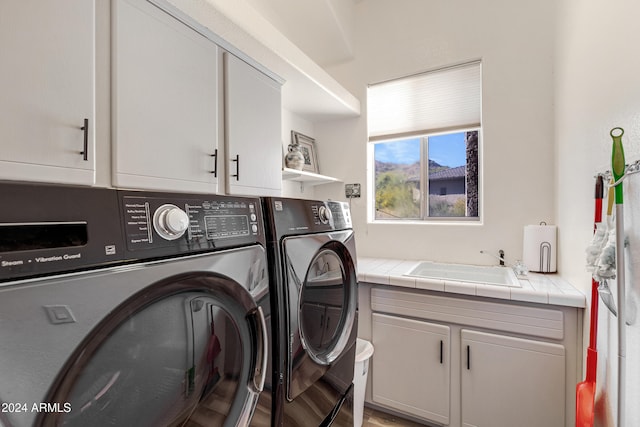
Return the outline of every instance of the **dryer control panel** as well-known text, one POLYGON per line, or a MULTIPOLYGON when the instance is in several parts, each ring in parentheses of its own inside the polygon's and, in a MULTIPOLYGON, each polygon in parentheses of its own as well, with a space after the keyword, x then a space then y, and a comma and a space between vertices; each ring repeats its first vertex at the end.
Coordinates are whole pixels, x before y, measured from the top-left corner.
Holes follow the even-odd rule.
POLYGON ((352 228, 352 225, 349 206, 346 202, 330 201, 325 202, 316 202, 310 204, 314 219, 314 223, 317 225, 327 225, 336 230, 352 228))
POLYGON ((260 243, 264 244, 264 234, 262 222, 260 198, 252 198, 216 195, 186 195, 128 191, 119 191, 119 196, 124 233, 127 250, 141 256, 140 251, 144 251, 144 257, 171 255, 183 253, 193 253, 215 249, 260 243))
POLYGON ((344 202, 332 201, 328 201, 326 204, 331 213, 334 223, 334 229, 345 229, 352 228, 352 222, 348 203, 344 202))
POLYGON ((272 228, 271 232, 276 239, 286 235, 304 234, 337 230, 352 229, 352 220, 348 203, 336 201, 321 201, 285 198, 265 198, 264 202, 272 223, 268 225, 272 228))

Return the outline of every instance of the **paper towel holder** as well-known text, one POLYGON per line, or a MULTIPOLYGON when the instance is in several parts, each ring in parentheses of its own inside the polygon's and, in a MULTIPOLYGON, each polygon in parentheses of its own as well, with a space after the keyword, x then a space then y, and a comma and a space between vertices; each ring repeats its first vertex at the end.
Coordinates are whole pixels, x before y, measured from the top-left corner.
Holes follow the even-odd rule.
MULTIPOLYGON (((547 272, 551 271, 551 244, 545 241, 540 244, 540 271, 547 272), (546 265, 544 264, 546 259, 546 265)), ((541 221, 539 225, 545 226, 548 224, 544 221, 541 221)))
POLYGON ((551 272, 551 244, 548 242, 542 242, 540 245, 540 271, 545 272, 551 272))
POLYGON ((538 225, 525 226, 523 256, 524 263, 530 271, 545 273, 552 273, 556 271, 556 231, 557 227, 548 225, 546 221, 540 221, 538 225))

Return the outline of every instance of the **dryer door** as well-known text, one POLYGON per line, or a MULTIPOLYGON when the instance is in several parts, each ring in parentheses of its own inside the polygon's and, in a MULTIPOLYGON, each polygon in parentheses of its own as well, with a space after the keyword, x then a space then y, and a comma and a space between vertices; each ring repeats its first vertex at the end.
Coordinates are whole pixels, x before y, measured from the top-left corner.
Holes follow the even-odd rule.
MULTIPOLYGON (((291 400, 295 398, 326 373, 333 363, 342 356, 355 338, 354 330, 357 326, 357 278, 355 268, 355 253, 352 230, 327 234, 290 237, 284 240, 284 251, 287 267, 287 285, 289 330, 288 379, 287 397, 291 400)), ((351 372, 351 377, 345 380, 345 386, 349 385, 353 377, 351 372)))
POLYGON ((264 317, 247 290, 228 278, 204 272, 176 276, 147 287, 124 302, 97 326, 72 355, 54 383, 46 401, 58 404, 59 411, 40 414, 35 425, 95 426, 104 425, 139 426, 167 426, 192 425, 226 426, 247 425, 264 382, 266 355, 266 343, 264 317))

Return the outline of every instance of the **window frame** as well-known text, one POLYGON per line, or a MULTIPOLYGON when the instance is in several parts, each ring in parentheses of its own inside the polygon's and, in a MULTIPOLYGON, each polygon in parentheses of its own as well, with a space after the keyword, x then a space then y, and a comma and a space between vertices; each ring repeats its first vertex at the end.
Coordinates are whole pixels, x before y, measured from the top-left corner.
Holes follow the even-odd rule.
MULTIPOLYGON (((369 223, 386 224, 425 224, 432 223, 471 224, 482 224, 483 201, 483 166, 482 157, 483 153, 482 142, 482 126, 471 126, 454 129, 441 130, 430 132, 426 131, 418 135, 406 136, 392 136, 387 139, 377 138, 373 141, 368 141, 368 162, 370 166, 369 183, 369 223), (429 137, 448 134, 473 132, 477 130, 478 136, 478 211, 478 215, 473 217, 463 216, 429 216, 429 189, 428 166, 429 157, 428 142, 429 137), (382 219, 376 218, 376 179, 375 156, 375 145, 379 144, 405 140, 413 138, 420 138, 420 216, 416 218, 398 219, 382 219)), ((465 184, 465 197, 466 195, 466 182, 465 184)))

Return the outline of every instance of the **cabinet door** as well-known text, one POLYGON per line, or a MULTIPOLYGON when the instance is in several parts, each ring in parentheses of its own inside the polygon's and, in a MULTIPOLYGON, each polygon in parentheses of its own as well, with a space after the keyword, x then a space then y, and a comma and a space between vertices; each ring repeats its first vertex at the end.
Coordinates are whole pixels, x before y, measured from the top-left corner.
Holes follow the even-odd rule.
POLYGON ((218 118, 218 48, 213 42, 145 0, 116 0, 114 4, 113 65, 114 185, 119 187, 168 190, 191 192, 217 192, 216 159, 218 118))
POLYGON ((565 348, 560 345, 467 330, 461 330, 461 349, 463 353, 461 357, 462 421, 464 427, 555 427, 563 427, 565 423, 565 348))
POLYGON ((280 84, 231 54, 225 52, 225 128, 227 160, 227 192, 231 194, 240 194, 274 196, 281 196, 282 168, 281 117, 281 89, 280 84))
POLYGON ((397 410, 445 425, 449 423, 450 367, 450 328, 447 326, 374 313, 372 329, 374 352, 372 359, 372 379, 373 401, 397 410))
POLYGON ((29 180, 90 185, 95 182, 94 131, 95 21, 94 0, 62 0, 52 1, 30 0, 1 0, 0 5, 0 50, 2 58, 0 77, 2 92, 0 99, 0 136, 2 143, 0 154, 0 179, 29 180), (84 118, 88 120, 86 131, 87 150, 85 144, 84 118))

